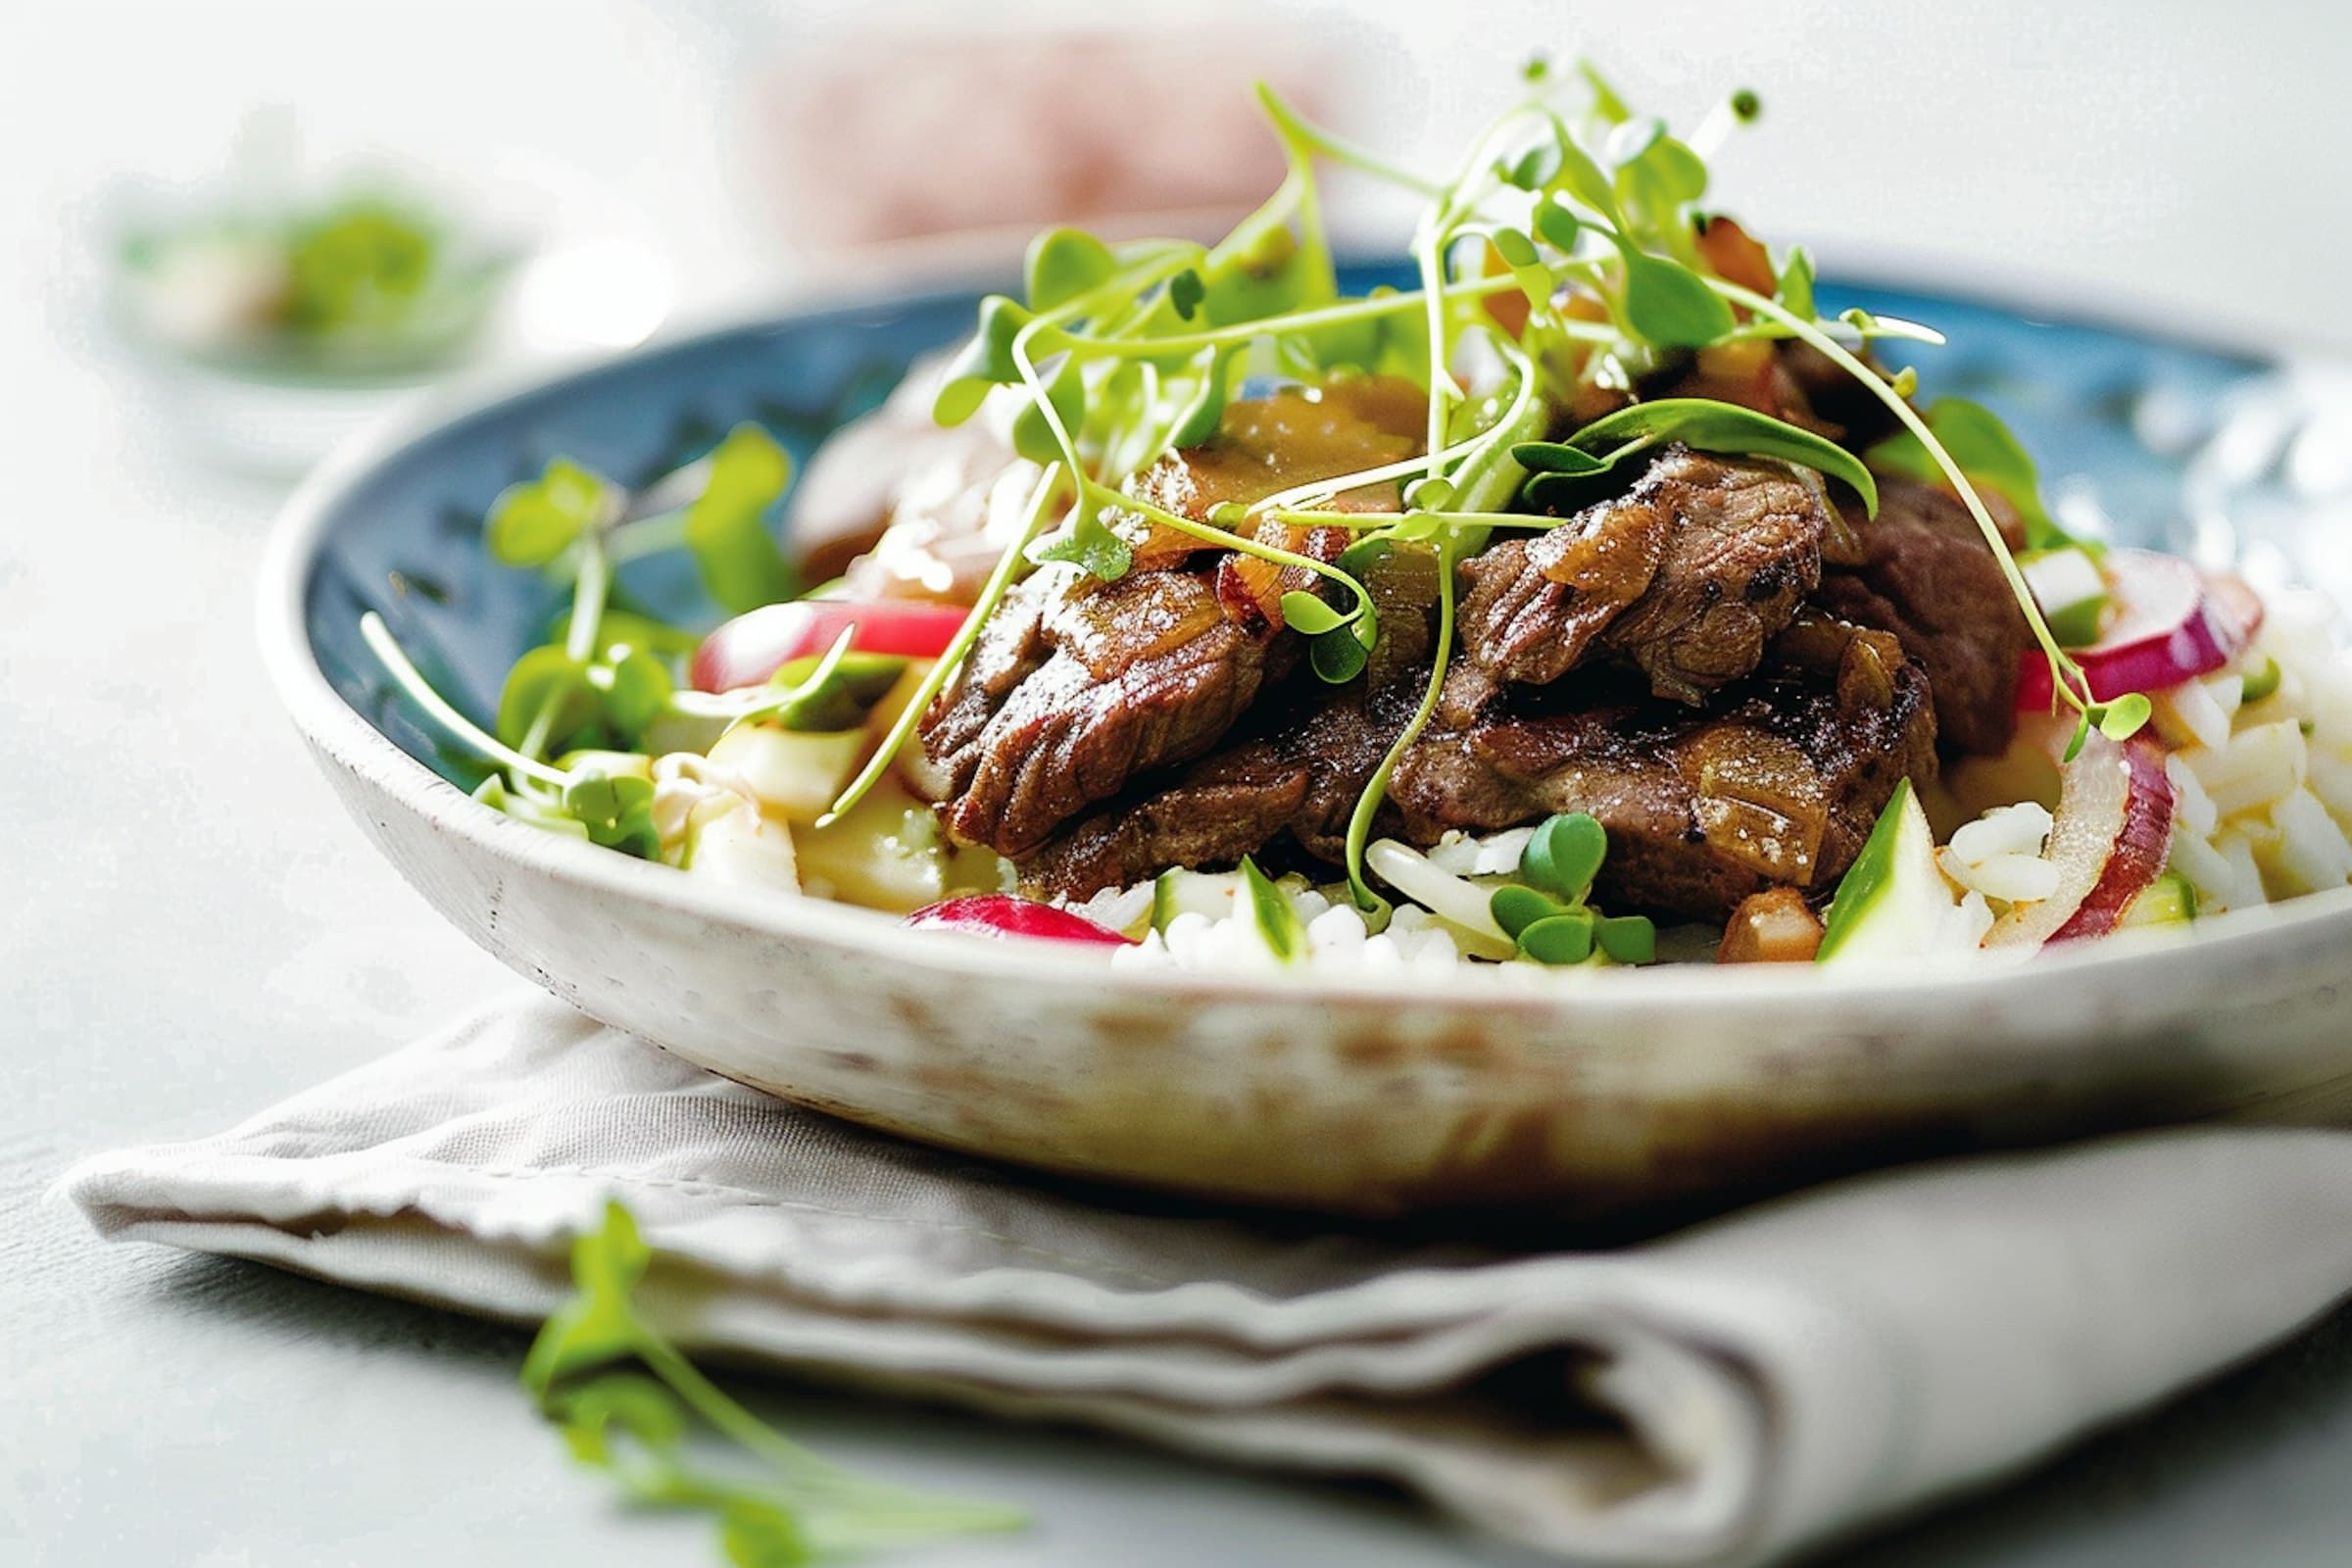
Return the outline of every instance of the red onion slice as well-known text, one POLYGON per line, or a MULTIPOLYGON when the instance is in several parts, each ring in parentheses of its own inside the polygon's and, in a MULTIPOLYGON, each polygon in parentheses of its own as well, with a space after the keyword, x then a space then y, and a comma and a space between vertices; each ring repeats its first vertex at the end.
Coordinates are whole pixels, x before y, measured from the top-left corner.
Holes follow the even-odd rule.
MULTIPOLYGON (((2235 577, 2206 574, 2182 559, 2148 551, 2114 550, 2104 558, 2111 593, 2122 613, 2097 645, 2073 652, 2097 701, 2110 701, 2132 692, 2155 692, 2225 667, 2243 650, 2261 620, 2260 601, 2235 577)), ((2042 652, 2029 649, 2021 663, 2017 702, 2019 711, 2049 711, 2054 696, 2051 673, 2042 652)))

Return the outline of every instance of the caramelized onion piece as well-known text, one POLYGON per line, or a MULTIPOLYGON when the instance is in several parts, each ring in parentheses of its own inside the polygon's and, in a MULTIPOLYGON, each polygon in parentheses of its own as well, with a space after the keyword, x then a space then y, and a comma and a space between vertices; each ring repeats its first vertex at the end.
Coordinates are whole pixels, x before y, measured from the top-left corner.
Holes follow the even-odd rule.
POLYGON ((1802 886, 1811 884, 1831 808, 1823 778, 1803 751, 1786 738, 1749 725, 1727 722, 1695 736, 1684 755, 1685 772, 1694 787, 1693 817, 1717 852, 1774 881, 1802 886))
POLYGON ((1791 887, 1776 887, 1747 896, 1736 909, 1726 927, 1717 955, 1718 963, 1770 962, 1811 962, 1824 935, 1823 925, 1800 894, 1791 887))
MULTIPOLYGON (((1227 615, 1242 631, 1263 640, 1284 628, 1281 598, 1290 591, 1313 592, 1322 579, 1309 570, 1236 552, 1219 560, 1216 582, 1217 600, 1227 615)), ((1337 527, 1309 528, 1267 521, 1259 523, 1250 535, 1255 542, 1329 564, 1336 561, 1348 544, 1349 532, 1337 527)))

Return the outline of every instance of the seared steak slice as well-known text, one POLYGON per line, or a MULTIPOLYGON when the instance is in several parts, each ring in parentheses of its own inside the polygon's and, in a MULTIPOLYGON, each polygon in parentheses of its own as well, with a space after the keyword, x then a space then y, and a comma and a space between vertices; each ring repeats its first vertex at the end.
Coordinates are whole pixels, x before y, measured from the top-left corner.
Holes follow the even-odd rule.
POLYGON ((1412 693, 1393 687, 1394 700, 1366 702, 1360 689, 1322 687, 1319 693, 1305 693, 1262 732, 1192 764, 1172 783, 1115 805, 1083 821, 1019 867, 1024 887, 1081 900, 1102 889, 1131 886, 1173 866, 1209 867, 1230 865, 1287 833, 1311 854, 1337 864, 1343 858, 1347 825, 1362 791, 1413 709, 1412 693))
MULTIPOLYGON (((1631 690, 1588 710, 1492 714, 1468 730, 1428 735, 1407 754, 1392 783, 1380 829, 1427 845, 1451 828, 1491 832, 1573 809, 1592 812, 1612 835, 1599 897, 1625 906, 1720 920, 1748 894, 1776 885, 1824 892, 1847 867, 1899 778, 1934 776, 1934 724, 1925 678, 1889 637, 1807 612, 1774 642, 1771 666, 1704 715, 1631 690)), ((1174 783, 1109 807, 1047 847, 1020 868, 1024 885, 1073 899, 1143 881, 1171 866, 1224 866, 1284 837, 1336 865, 1354 802, 1412 710, 1413 684, 1399 681, 1368 706, 1351 691, 1298 702, 1263 731, 1188 767, 1174 783)))
POLYGON ((1266 663, 1266 643, 1238 627, 1221 612, 1210 575, 1176 571, 1140 572, 1106 584, 1060 566, 1044 570, 1017 588, 991 617, 962 674, 936 702, 923 722, 924 748, 949 784, 943 818, 955 836, 1015 858, 1037 847, 1068 816, 1116 793, 1137 771, 1197 758, 1212 746, 1255 698, 1266 663))
POLYGON ((1666 449, 1624 495, 1588 507, 1548 532, 1499 543, 1462 565, 1469 586, 1460 612, 1464 676, 1447 693, 1448 714, 1464 718, 1504 683, 1549 684, 1593 653, 1604 654, 1641 669, 1655 695, 1690 705, 1755 670, 1767 644, 1820 581, 1822 538, 1833 517, 1819 476, 1781 464, 1704 456, 1678 445, 1666 449))
POLYGON ((1346 825, 1364 787, 1419 702, 1427 679, 1430 637, 1427 612, 1438 597, 1435 552, 1407 545, 1371 564, 1364 579, 1380 612, 1382 633, 1361 681, 1333 687, 1302 671, 1259 703, 1232 745, 1184 768, 1172 780, 1141 781, 1130 793, 1045 847, 1019 868, 1025 886, 1081 900, 1103 888, 1130 886, 1173 866, 1206 867, 1230 864, 1287 833, 1310 853, 1335 863, 1343 858, 1346 825))
MULTIPOLYGON (((1070 816, 1118 793, 1138 773, 1190 760, 1208 751, 1252 704, 1264 680, 1288 669, 1303 645, 1284 632, 1281 596, 1318 584, 1308 569, 1204 549, 1200 540, 1130 518, 1123 524, 1136 550, 1136 568, 1116 582, 1101 583, 1066 568, 1049 568, 1016 588, 992 615, 963 670, 933 706, 921 724, 925 750, 945 780, 943 818, 953 835, 1016 858, 1038 848, 1070 816)), ((1167 510, 1201 520, 1221 502, 1252 502, 1283 488, 1397 461, 1417 450, 1423 394, 1393 378, 1361 377, 1233 404, 1211 441, 1162 459, 1138 478, 1137 492, 1167 510)), ((1329 562, 1351 541, 1348 529, 1291 527, 1268 521, 1255 526, 1258 541, 1329 562)), ((1341 510, 1394 510, 1397 487, 1390 483, 1348 492, 1333 502, 1341 510)))
POLYGON ((1389 789, 1413 841, 1431 843, 1447 827, 1489 832, 1567 811, 1590 811, 1609 830, 1610 852, 1598 884, 1602 902, 1719 920, 1749 894, 1777 884, 1823 892, 1847 868, 1899 779, 1933 777, 1935 722, 1926 677, 1887 637, 1808 615, 1775 641, 1774 662, 1706 714, 1641 697, 1576 711, 1545 711, 1540 703, 1491 715, 1462 731, 1426 738, 1407 753, 1389 789))
POLYGON ((2014 733, 2017 680, 2022 658, 2034 646, 2031 632, 1998 563, 1966 507, 1945 490, 1909 480, 1881 479, 1881 514, 1872 521, 1850 516, 1864 556, 1856 568, 1827 572, 1816 597, 1820 604, 1845 619, 1893 633, 1926 670, 1933 689, 1939 737, 1950 750, 1988 755, 2004 751, 2014 733))

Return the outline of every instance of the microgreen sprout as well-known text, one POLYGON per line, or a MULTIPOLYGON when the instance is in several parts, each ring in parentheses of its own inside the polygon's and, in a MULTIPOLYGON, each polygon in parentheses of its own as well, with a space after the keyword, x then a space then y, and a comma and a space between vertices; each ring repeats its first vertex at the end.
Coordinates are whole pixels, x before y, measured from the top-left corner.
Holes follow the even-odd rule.
POLYGON ((962 1535, 1019 1530, 1028 1522, 1022 1511, 995 1504, 927 1495, 847 1471, 775 1430, 706 1376, 638 1305, 635 1293, 657 1260, 625 1207, 611 1201, 596 1228, 580 1233, 570 1250, 574 1294, 548 1318, 526 1353, 519 1380, 578 1462, 608 1472, 635 1506, 705 1512, 716 1521, 723 1552, 732 1563, 779 1565, 962 1535), (690 1431, 697 1421, 743 1452, 749 1469, 710 1469, 694 1463, 690 1431))
POLYGON ((1655 953, 1655 931, 1646 916, 1605 916, 1589 906, 1590 892, 1607 855, 1607 834, 1599 822, 1587 812, 1555 814, 1537 827, 1525 846, 1515 879, 1493 890, 1489 909, 1496 925, 1516 944, 1520 956, 1550 965, 1584 963, 1598 954, 1608 961, 1633 964, 1651 962, 1655 953))

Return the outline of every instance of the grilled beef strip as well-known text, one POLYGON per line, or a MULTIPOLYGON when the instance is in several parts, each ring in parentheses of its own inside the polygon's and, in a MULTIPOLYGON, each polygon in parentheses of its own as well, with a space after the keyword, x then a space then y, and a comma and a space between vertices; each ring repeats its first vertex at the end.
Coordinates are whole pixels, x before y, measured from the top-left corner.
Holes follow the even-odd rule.
POLYGON ((1595 653, 1642 670, 1655 696, 1690 705, 1755 670, 1766 646, 1820 582, 1822 541, 1834 514, 1818 475, 1781 464, 1710 457, 1678 445, 1666 448, 1622 496, 1594 503, 1546 532, 1497 543, 1461 566, 1467 587, 1460 612, 1463 657, 1447 679, 1446 712, 1464 721, 1507 684, 1550 684, 1595 653))
POLYGON ((1825 892, 1848 866, 1899 779, 1934 777, 1936 724, 1927 676, 1890 636, 1807 612, 1776 638, 1768 665, 1702 712, 1630 692, 1621 700, 1561 710, 1557 692, 1518 692, 1466 729, 1424 738, 1407 753, 1388 792, 1411 841, 1428 844, 1446 828, 1490 832, 1567 811, 1590 811, 1609 832, 1610 852, 1597 885, 1603 902, 1720 921, 1747 895, 1775 884, 1825 892))
MULTIPOLYGON (((1138 565, 1118 581, 1103 583, 1066 566, 1044 569, 1015 588, 992 614, 964 667, 923 716, 922 743, 944 785, 942 819, 954 837, 1017 858, 1032 852, 1071 816, 1117 794, 1134 775, 1202 757, 1297 659, 1300 641, 1283 630, 1280 597, 1317 582, 1306 569, 1204 549, 1195 538, 1140 521, 1126 519, 1138 565)), ((1234 404, 1209 443, 1163 459, 1138 479, 1138 494, 1198 521, 1222 501, 1251 502, 1283 488, 1396 461, 1418 445, 1403 429, 1407 391, 1418 420, 1420 391, 1394 379, 1362 377, 1234 404)), ((1329 562, 1347 546, 1348 530, 1259 524, 1258 540, 1329 562)), ((1347 510, 1395 510, 1394 483, 1350 492, 1335 503, 1347 510)))
POLYGON ((1402 546, 1368 566, 1363 579, 1379 612, 1381 633, 1360 680, 1339 688, 1301 671, 1261 700, 1231 745, 1170 776, 1140 780, 1124 798, 1077 824, 1019 866, 1023 883, 1037 890, 1081 899, 1107 887, 1131 886, 1172 866, 1229 865, 1287 833, 1311 855, 1334 863, 1342 859, 1347 823, 1362 791, 1420 701, 1428 676, 1432 637, 1428 615, 1437 599, 1437 560, 1428 547, 1402 546))
POLYGON ((1910 479, 1882 478, 1878 518, 1863 522, 1857 507, 1849 518, 1861 546, 1861 560, 1850 569, 1833 569, 1825 575, 1815 599, 1822 607, 1845 619, 1892 633, 1927 672, 1934 694, 1939 739, 1949 751, 1987 755, 2003 752, 2016 730, 2015 699, 2021 661, 2034 645, 2030 628, 1997 561, 1974 519, 1953 494, 1910 479))
MULTIPOLYGON (((1566 710, 1561 691, 1521 690, 1465 729, 1427 734, 1408 751, 1391 784, 1380 829, 1427 846, 1450 829, 1490 832, 1564 811, 1591 811, 1611 834, 1598 897, 1617 906, 1720 920, 1747 895, 1774 885, 1823 892, 1847 868, 1899 779, 1933 777, 1935 721, 1925 676, 1890 636, 1804 612, 1774 642, 1768 666, 1701 713, 1652 697, 1621 678, 1592 706, 1566 710)), ((1410 714, 1416 683, 1400 679, 1368 698, 1353 689, 1290 702, 1266 728, 1080 824, 1020 867, 1026 886, 1074 899, 1142 881, 1170 866, 1225 865, 1286 837, 1311 856, 1336 863, 1355 799, 1410 714)))

